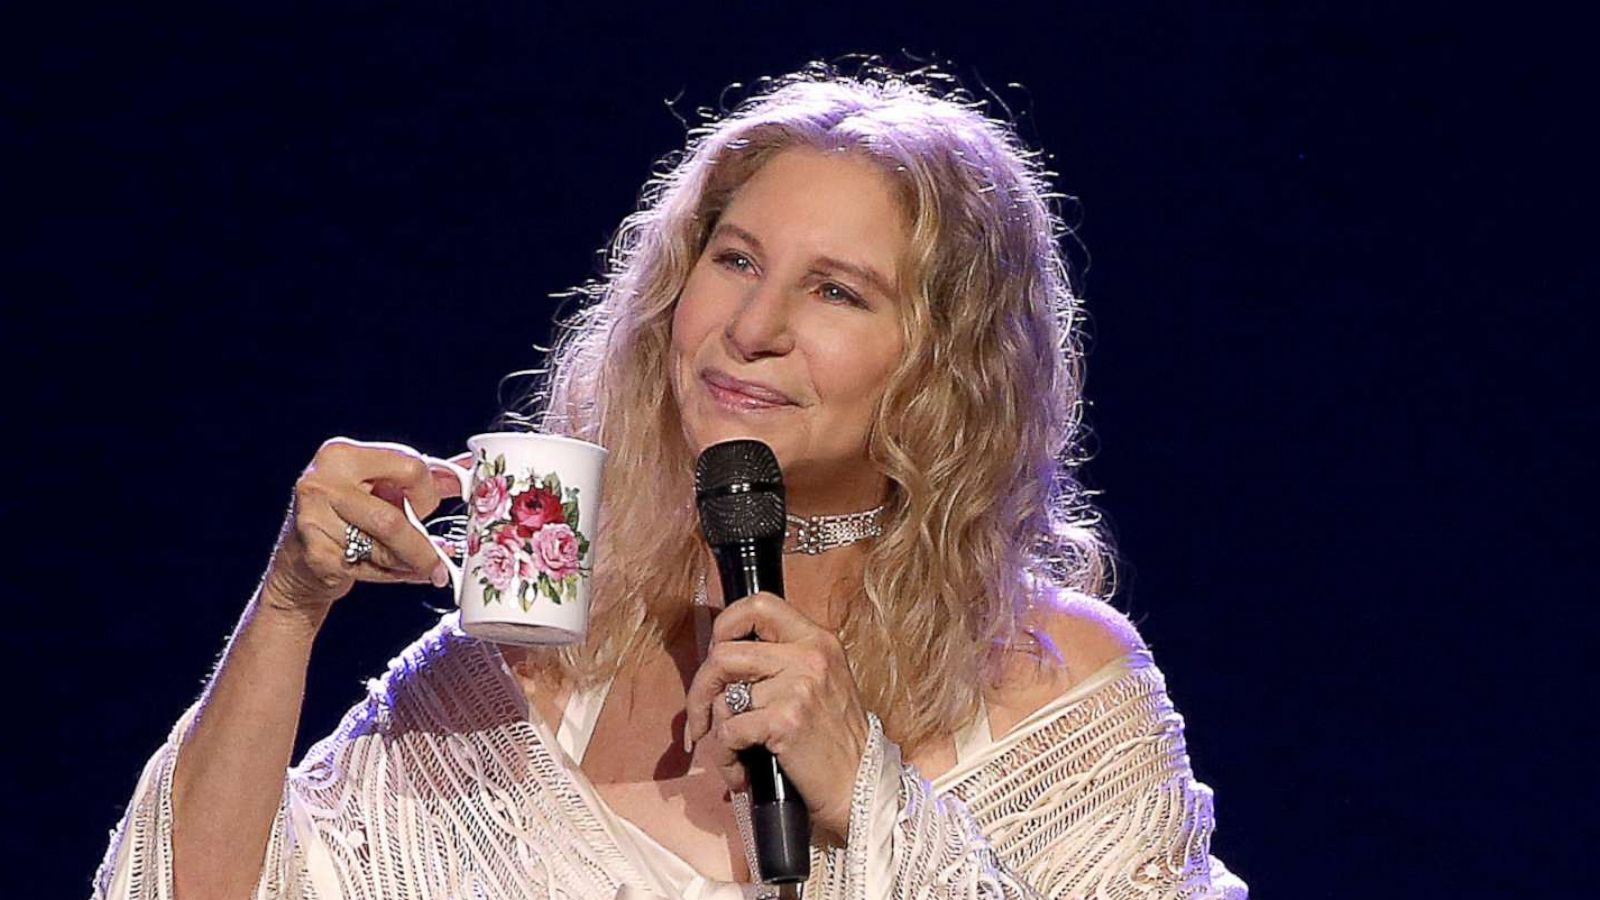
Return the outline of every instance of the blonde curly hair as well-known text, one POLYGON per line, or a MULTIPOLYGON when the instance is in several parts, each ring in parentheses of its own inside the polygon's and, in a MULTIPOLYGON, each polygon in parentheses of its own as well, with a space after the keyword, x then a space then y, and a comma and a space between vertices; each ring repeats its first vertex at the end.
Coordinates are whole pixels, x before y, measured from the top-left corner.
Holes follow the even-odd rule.
POLYGON ((891 484, 883 534, 868 551, 860 602, 851 604, 839 632, 867 707, 878 713, 890 735, 908 748, 952 732, 975 714, 980 684, 994 677, 1007 650, 1041 653, 1028 613, 1049 592, 1065 591, 1105 600, 1113 592, 1114 552, 1075 470, 1082 462, 1082 306, 1071 287, 1060 239, 1068 234, 1037 151, 1026 149, 1009 124, 989 117, 951 77, 928 68, 902 74, 871 60, 850 75, 822 62, 765 82, 733 110, 691 130, 685 150, 664 157, 607 247, 605 276, 572 291, 586 301, 560 331, 539 388, 499 424, 579 437, 608 447, 589 641, 544 655, 545 667, 585 685, 617 672, 635 641, 680 620, 704 572, 691 481, 693 461, 668 384, 673 307, 720 214, 740 186, 777 153, 795 146, 850 153, 878 164, 895 185, 911 226, 911 255, 902 316, 906 353, 885 389, 869 439, 869 457, 891 484))

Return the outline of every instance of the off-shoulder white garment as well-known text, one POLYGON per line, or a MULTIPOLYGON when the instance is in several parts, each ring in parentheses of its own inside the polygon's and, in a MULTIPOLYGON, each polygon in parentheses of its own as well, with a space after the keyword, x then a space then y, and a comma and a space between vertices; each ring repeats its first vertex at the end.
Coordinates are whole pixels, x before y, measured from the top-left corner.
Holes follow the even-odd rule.
MULTIPOLYGON (((598 814, 615 830, 623 832, 632 845, 625 848, 633 854, 641 868, 650 869, 673 889, 673 896, 688 900, 741 900, 758 894, 757 887, 706 877, 680 856, 661 844, 646 831, 610 807, 580 769, 605 701, 614 682, 610 679, 587 690, 574 690, 569 698, 557 730, 556 739, 575 782, 592 801, 598 814)), ((991 743, 987 707, 980 696, 977 717, 955 735, 956 766, 973 758, 991 743)), ((747 800, 737 796, 741 825, 747 822, 747 800)), ((758 871, 758 862, 751 857, 747 861, 751 872, 758 871)))
MULTIPOLYGON (((754 895, 753 887, 710 881, 607 806, 578 767, 605 691, 579 695, 554 735, 532 711, 496 647, 461 634, 452 613, 391 662, 387 675, 369 683, 368 696, 287 775, 282 803, 273 824, 256 898, 662 898, 666 900, 730 900, 754 895)), ((843 848, 813 849, 807 900, 902 898, 1246 898, 1246 887, 1208 852, 1214 823, 1210 789, 1193 779, 1182 737, 1182 719, 1172 708, 1150 654, 1141 651, 1118 659, 992 741, 983 715, 958 737, 958 764, 931 784, 905 763, 875 717, 854 786, 848 840, 843 848)), ((187 710, 146 766, 94 881, 95 898, 172 898, 171 783, 179 741, 199 709, 187 710)))
MULTIPOLYGON (((670 896, 684 900, 741 900, 756 893, 754 886, 707 878, 681 857, 658 842, 647 832, 611 808, 580 769, 605 700, 613 683, 611 679, 590 689, 573 691, 564 710, 556 735, 556 743, 575 785, 593 805, 597 815, 619 837, 619 843, 641 869, 650 872, 656 880, 670 888, 670 896)), ((639 897, 660 895, 634 894, 639 897)), ((753 859, 750 871, 756 871, 753 859)))

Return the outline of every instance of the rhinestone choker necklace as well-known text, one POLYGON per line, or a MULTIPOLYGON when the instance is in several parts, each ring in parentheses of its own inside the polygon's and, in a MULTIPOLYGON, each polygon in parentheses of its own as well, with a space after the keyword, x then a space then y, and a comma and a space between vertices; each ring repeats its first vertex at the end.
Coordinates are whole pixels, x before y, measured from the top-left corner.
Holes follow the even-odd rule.
POLYGON ((802 517, 791 514, 787 515, 787 525, 783 552, 787 554, 798 553, 816 555, 834 548, 881 535, 883 529, 879 517, 885 507, 880 505, 872 509, 848 514, 802 517))

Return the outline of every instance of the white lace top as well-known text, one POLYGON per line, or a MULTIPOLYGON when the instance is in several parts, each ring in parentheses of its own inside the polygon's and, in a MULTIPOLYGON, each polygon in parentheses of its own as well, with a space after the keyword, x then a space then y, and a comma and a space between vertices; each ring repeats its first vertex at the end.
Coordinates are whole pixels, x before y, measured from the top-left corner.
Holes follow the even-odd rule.
MULTIPOLYGON (((533 713, 496 647, 460 634, 452 614, 396 658, 332 734, 315 745, 287 776, 256 898, 660 898, 664 900, 722 900, 756 895, 756 888, 706 879, 606 805, 578 767, 605 692, 576 695, 555 735, 533 713)), ((1210 789, 1192 778, 1178 716, 1148 651, 1117 659, 992 741, 983 715, 958 737, 958 763, 931 784, 906 764, 873 715, 868 745, 856 778, 846 846, 812 850, 812 875, 804 897, 833 900, 876 898, 1246 898, 1246 886, 1208 852, 1214 824, 1210 789)), ((190 707, 148 763, 94 881, 95 898, 172 898, 171 784, 178 742, 198 708, 190 707)))

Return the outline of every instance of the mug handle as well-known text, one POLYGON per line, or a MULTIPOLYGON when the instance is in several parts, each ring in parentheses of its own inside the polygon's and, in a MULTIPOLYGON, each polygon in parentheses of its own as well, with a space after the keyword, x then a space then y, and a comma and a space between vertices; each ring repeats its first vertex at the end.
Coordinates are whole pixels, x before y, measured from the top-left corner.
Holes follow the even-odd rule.
MULTIPOLYGON (((429 542, 435 553, 444 564, 450 576, 453 593, 459 601, 462 578, 462 568, 453 561, 448 553, 434 541, 407 498, 402 498, 404 512, 408 520, 416 529, 429 538, 429 542)), ((424 455, 424 461, 431 467, 435 465, 446 467, 455 474, 460 484, 460 497, 464 502, 471 503, 472 470, 459 465, 449 460, 424 455)))

